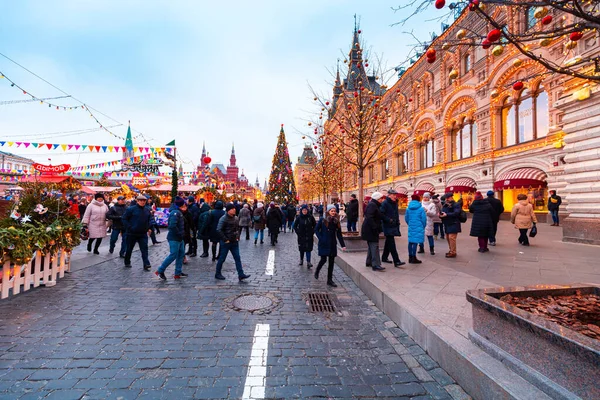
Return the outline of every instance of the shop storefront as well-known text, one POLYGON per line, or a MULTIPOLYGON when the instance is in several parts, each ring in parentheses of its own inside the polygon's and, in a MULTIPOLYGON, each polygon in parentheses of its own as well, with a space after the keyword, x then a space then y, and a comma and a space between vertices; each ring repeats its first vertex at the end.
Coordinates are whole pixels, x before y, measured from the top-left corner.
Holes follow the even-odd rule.
POLYGON ((505 211, 509 213, 518 201, 516 197, 520 194, 525 194, 532 205, 539 219, 544 220, 548 212, 547 207, 547 200, 548 196, 546 179, 548 178, 544 171, 534 168, 523 168, 510 171, 500 175, 494 184, 494 190, 500 193, 499 197, 503 203, 505 211))
POLYGON ((399 186, 393 189, 397 192, 398 192, 398 205, 400 209, 406 209, 408 204, 409 199, 408 196, 408 191, 407 187, 399 186))
POLYGON ((432 195, 435 193, 435 187, 431 184, 427 183, 423 183, 418 185, 414 192, 414 194, 418 195, 422 197, 423 195, 424 194, 428 192, 432 195))
POLYGON ((445 190, 446 193, 452 192, 454 199, 458 202, 461 198, 463 205, 463 209, 467 210, 472 202, 474 197, 474 193, 477 191, 476 187, 476 183, 473 179, 469 178, 458 178, 449 182, 445 190))

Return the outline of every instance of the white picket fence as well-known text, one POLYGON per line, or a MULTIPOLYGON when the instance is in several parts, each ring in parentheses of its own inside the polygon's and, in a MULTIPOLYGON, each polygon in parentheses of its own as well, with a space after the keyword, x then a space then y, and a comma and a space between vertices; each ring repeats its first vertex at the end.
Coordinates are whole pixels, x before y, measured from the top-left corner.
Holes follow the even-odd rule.
POLYGON ((70 254, 66 251, 60 250, 55 254, 48 254, 43 256, 40 251, 37 251, 31 261, 25 264, 19 265, 13 263, 9 260, 5 261, 0 267, 1 276, 0 289, 0 299, 4 299, 10 296, 17 295, 22 292, 27 291, 32 287, 36 287, 43 285, 47 287, 54 286, 58 278, 63 278, 65 273, 70 271, 70 254))

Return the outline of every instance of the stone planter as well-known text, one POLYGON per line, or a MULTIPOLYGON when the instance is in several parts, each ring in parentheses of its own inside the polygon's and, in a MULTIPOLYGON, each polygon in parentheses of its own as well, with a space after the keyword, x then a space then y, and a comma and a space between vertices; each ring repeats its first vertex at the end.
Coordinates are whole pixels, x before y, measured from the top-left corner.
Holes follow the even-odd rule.
POLYGON ((499 359, 553 398, 560 399, 582 398, 587 399, 600 399, 600 341, 553 322, 543 316, 531 313, 500 300, 502 296, 509 294, 514 297, 539 298, 547 296, 600 295, 600 287, 588 285, 575 284, 567 286, 543 285, 528 287, 498 288, 467 291, 467 300, 472 303, 473 321, 473 330, 469 335, 471 339, 486 351, 499 359))

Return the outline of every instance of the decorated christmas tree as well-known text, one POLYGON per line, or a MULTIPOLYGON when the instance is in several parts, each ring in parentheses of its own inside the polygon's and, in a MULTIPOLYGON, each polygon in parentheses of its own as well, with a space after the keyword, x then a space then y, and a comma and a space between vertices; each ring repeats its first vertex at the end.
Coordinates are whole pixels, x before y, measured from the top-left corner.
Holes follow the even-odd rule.
POLYGON ((284 130, 282 124, 272 164, 272 167, 269 180, 268 190, 266 194, 267 203, 273 201, 277 203, 297 203, 297 194, 290 160, 284 130))

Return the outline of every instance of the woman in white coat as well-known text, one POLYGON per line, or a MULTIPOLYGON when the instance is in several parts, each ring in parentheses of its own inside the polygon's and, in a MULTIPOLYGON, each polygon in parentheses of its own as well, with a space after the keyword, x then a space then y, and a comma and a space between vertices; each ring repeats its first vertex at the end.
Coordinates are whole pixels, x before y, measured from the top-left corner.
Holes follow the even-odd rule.
MULTIPOLYGON (((428 240, 431 255, 435 255, 434 248, 434 219, 439 216, 439 212, 437 206, 431 199, 430 193, 426 192, 423 196, 422 205, 425 210, 427 218, 427 223, 425 229, 425 234, 428 240)), ((420 244, 420 249, 419 253, 424 253, 424 244, 420 244)))
POLYGON ((89 238, 87 248, 88 253, 92 251, 92 245, 95 239, 96 243, 94 249, 94 254, 99 254, 98 250, 103 238, 107 235, 106 216, 109 210, 104 201, 104 196, 100 193, 96 193, 93 201, 87 206, 82 222, 89 230, 89 238))

